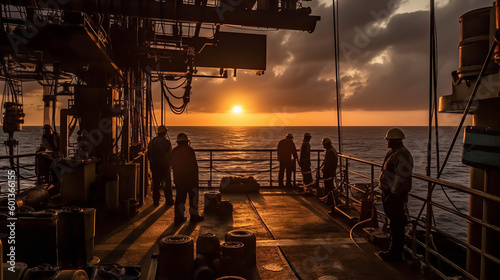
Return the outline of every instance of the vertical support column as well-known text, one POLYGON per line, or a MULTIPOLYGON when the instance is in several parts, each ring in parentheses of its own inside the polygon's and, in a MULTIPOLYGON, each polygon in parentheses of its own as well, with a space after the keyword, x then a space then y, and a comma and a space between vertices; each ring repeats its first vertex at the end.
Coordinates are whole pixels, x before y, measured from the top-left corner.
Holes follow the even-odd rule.
POLYGON ((48 124, 52 125, 51 121, 50 120, 50 104, 53 97, 53 96, 50 95, 50 92, 52 87, 50 86, 43 86, 43 95, 44 109, 43 124, 48 124))
POLYGON ((67 118, 69 113, 69 109, 61 109, 60 112, 60 141, 59 139, 60 145, 60 151, 63 155, 65 157, 69 156, 68 155, 68 127, 67 118))
MULTIPOLYGON (((497 248, 500 248, 500 233, 488 228, 475 224, 469 224, 468 233, 468 243, 485 251, 482 252, 500 259, 500 253, 497 248)), ((474 125, 480 127, 487 127, 494 131, 500 131, 500 101, 500 97, 478 101, 478 106, 474 120, 474 125)), ((471 168, 471 188, 483 191, 493 195, 500 196, 500 170, 491 168, 490 169, 471 168)), ((469 208, 470 215, 495 226, 500 226, 500 204, 490 201, 486 202, 479 198, 471 196, 469 208)), ((467 270, 472 274, 481 279, 493 279, 497 276, 500 266, 494 262, 489 260, 483 256, 468 250, 467 261, 467 270)))
POLYGON ((128 163, 130 156, 130 124, 131 112, 130 95, 130 74, 128 71, 125 75, 124 88, 124 100, 126 104, 127 111, 124 117, 122 129, 122 146, 121 144, 122 152, 122 156, 128 163))
MULTIPOLYGON (((118 128, 117 130, 118 124, 118 119, 115 114, 112 114, 111 118, 112 124, 112 129, 111 133, 112 143, 114 145, 112 148, 112 153, 115 154, 118 152, 118 144, 116 143, 118 138, 118 128)), ((112 112, 115 113, 116 111, 115 104, 117 104, 120 98, 119 93, 117 89, 113 87, 111 90, 112 90, 111 95, 112 93, 112 105, 111 103, 112 108, 112 112)))

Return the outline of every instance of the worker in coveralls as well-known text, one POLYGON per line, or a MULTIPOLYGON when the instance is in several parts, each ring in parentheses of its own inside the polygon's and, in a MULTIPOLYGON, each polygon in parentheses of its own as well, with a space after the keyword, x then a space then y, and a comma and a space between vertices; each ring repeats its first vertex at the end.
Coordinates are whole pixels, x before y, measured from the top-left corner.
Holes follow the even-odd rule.
POLYGON ((291 176, 295 166, 295 161, 298 157, 297 154, 297 150, 295 145, 293 141, 293 134, 288 134, 285 139, 280 140, 277 147, 277 152, 279 164, 278 181, 280 188, 284 188, 283 179, 285 171, 286 173, 286 187, 291 189, 292 185, 291 176), (293 155, 293 160, 291 159, 293 155))
POLYGON ((338 163, 338 156, 337 152, 334 148, 330 139, 327 138, 322 139, 322 144, 325 150, 325 155, 322 167, 323 176, 322 178, 324 183, 325 191, 326 196, 321 199, 329 204, 333 204, 335 196, 334 193, 334 180, 336 176, 336 171, 338 163))
POLYGON ((186 219, 184 215, 185 209, 185 203, 187 195, 189 195, 189 207, 190 220, 193 222, 203 221, 204 217, 199 215, 198 211, 199 189, 198 166, 194 150, 190 146, 188 136, 184 133, 180 133, 177 137, 177 146, 173 149, 172 158, 172 166, 174 178, 174 182, 176 187, 175 212, 175 223, 183 223, 186 219))
POLYGON ((170 167, 172 155, 172 148, 170 140, 166 138, 167 128, 162 125, 158 127, 157 136, 150 141, 148 145, 148 156, 152 173, 153 185, 153 201, 155 206, 159 206, 160 194, 160 189, 163 189, 166 201, 164 202, 167 206, 175 204, 172 197, 171 180, 170 167))
POLYGON ((402 260, 405 240, 405 227, 407 223, 407 210, 406 206, 408 199, 408 194, 411 190, 412 182, 413 159, 411 154, 403 144, 402 139, 406 138, 403 132, 398 128, 391 128, 386 135, 387 145, 390 150, 385 157, 380 176, 380 186, 382 194, 384 212, 390 221, 390 227, 391 245, 389 250, 385 252, 379 252, 379 256, 386 261, 398 261, 402 260))
POLYGON ((304 186, 307 186, 313 182, 311 171, 310 148, 311 150, 310 140, 312 136, 308 131, 304 135, 303 142, 301 146, 299 162, 299 166, 301 167, 301 171, 303 178, 303 182, 304 186))

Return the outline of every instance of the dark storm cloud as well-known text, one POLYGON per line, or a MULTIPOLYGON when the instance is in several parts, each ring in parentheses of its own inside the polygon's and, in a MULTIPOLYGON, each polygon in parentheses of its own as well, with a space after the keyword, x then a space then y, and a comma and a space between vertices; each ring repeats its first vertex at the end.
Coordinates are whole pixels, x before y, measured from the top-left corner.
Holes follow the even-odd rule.
MULTIPOLYGON (((339 9, 341 53, 340 54, 342 91, 347 97, 343 103, 345 109, 378 110, 415 110, 427 108, 429 51, 429 12, 422 11, 394 14, 395 9, 400 1, 391 1, 341 0, 339 9), (371 63, 377 57, 385 63, 371 63)), ((228 79, 219 84, 205 79, 197 79, 193 84, 194 95, 190 107, 191 111, 199 111, 210 112, 227 110, 214 101, 227 99, 240 88, 251 95, 247 96, 254 104, 254 112, 270 112, 284 108, 289 112, 295 112, 333 109, 335 104, 334 61, 332 7, 316 2, 310 2, 313 13, 322 17, 313 35, 306 32, 280 30, 262 33, 268 35, 267 69, 264 76, 259 76, 249 73, 238 72, 236 80, 228 79), (274 74, 281 67, 279 75, 274 74)), ((491 5, 492 0, 453 0, 436 10, 438 31, 439 67, 439 95, 450 95, 450 72, 458 68, 459 17, 467 11, 491 5)))

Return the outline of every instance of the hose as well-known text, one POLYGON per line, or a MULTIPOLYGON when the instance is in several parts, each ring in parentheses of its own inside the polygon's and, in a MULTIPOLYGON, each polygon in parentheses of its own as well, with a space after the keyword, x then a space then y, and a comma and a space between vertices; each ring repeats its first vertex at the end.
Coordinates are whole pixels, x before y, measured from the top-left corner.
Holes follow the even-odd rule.
POLYGON ((370 219, 362 220, 364 221, 359 222, 352 227, 350 231, 350 238, 356 247, 360 250, 365 254, 368 256, 369 256, 355 241, 353 237, 353 232, 356 227, 364 223, 371 221, 371 217, 370 219))

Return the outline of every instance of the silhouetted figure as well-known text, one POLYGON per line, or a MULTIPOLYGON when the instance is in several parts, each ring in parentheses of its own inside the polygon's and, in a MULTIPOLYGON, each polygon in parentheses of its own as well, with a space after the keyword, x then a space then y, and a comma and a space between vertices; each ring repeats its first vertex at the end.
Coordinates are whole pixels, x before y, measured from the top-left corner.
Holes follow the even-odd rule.
POLYGON ((199 215, 198 211, 199 189, 198 166, 194 150, 189 145, 189 139, 185 133, 180 133, 177 137, 177 146, 173 149, 172 158, 172 167, 176 189, 175 210, 175 223, 183 223, 186 219, 184 215, 185 209, 185 203, 187 195, 189 195, 189 202, 190 206, 189 211, 191 221, 195 222, 202 221, 205 217, 199 215))
POLYGON ((172 156, 172 148, 170 140, 166 138, 167 128, 162 125, 158 127, 157 136, 150 141, 148 145, 148 156, 152 173, 153 187, 153 201, 155 206, 159 206, 160 194, 160 190, 163 189, 165 197, 165 205, 173 205, 174 203, 172 192, 171 183, 170 167, 172 156))
POLYGON ((55 160, 62 157, 62 154, 59 150, 59 135, 56 133, 54 131, 50 125, 46 124, 43 128, 43 132, 40 146, 38 150, 35 159, 35 173, 37 176, 37 185, 51 184, 55 186, 59 186, 59 181, 57 176, 54 172, 53 164, 55 160))
POLYGON ((294 171, 295 164, 294 164, 298 157, 297 154, 297 150, 295 145, 293 141, 293 134, 288 134, 285 139, 280 140, 277 147, 277 152, 279 164, 278 182, 280 188, 284 188, 283 179, 285 170, 286 172, 286 187, 291 189, 292 185, 291 179, 292 171, 294 171), (293 155, 293 160, 291 159, 293 155))
POLYGON ((405 137, 404 133, 398 128, 391 128, 386 135, 387 145, 390 149, 385 158, 380 175, 380 188, 382 191, 382 196, 384 212, 390 221, 391 246, 389 250, 385 252, 379 252, 379 256, 386 261, 398 261, 402 260, 405 240, 405 227, 408 221, 407 212, 408 193, 410 192, 412 185, 412 179, 413 159, 411 154, 403 144, 402 141, 405 137))
POLYGON ((322 166, 323 177, 322 178, 324 182, 325 192, 326 196, 323 198, 328 204, 332 204, 335 198, 334 191, 334 182, 336 175, 336 171, 338 163, 338 156, 337 151, 333 148, 331 140, 329 138, 325 138, 322 140, 322 144, 325 150, 325 155, 324 160, 322 166))
POLYGON ((82 130, 78 130, 77 133, 77 154, 80 158, 85 159, 90 157, 90 153, 92 149, 92 145, 89 140, 84 134, 82 130))
POLYGON ((313 181, 311 170, 310 149, 311 148, 310 144, 311 134, 307 132, 307 133, 304 134, 303 144, 302 142, 300 153, 299 164, 301 168, 301 172, 303 177, 303 184, 306 186, 312 183, 313 181))
POLYGON ((46 124, 43 128, 44 131, 42 137, 42 142, 40 146, 39 151, 54 152, 59 152, 59 135, 56 133, 54 131, 50 125, 46 124))

